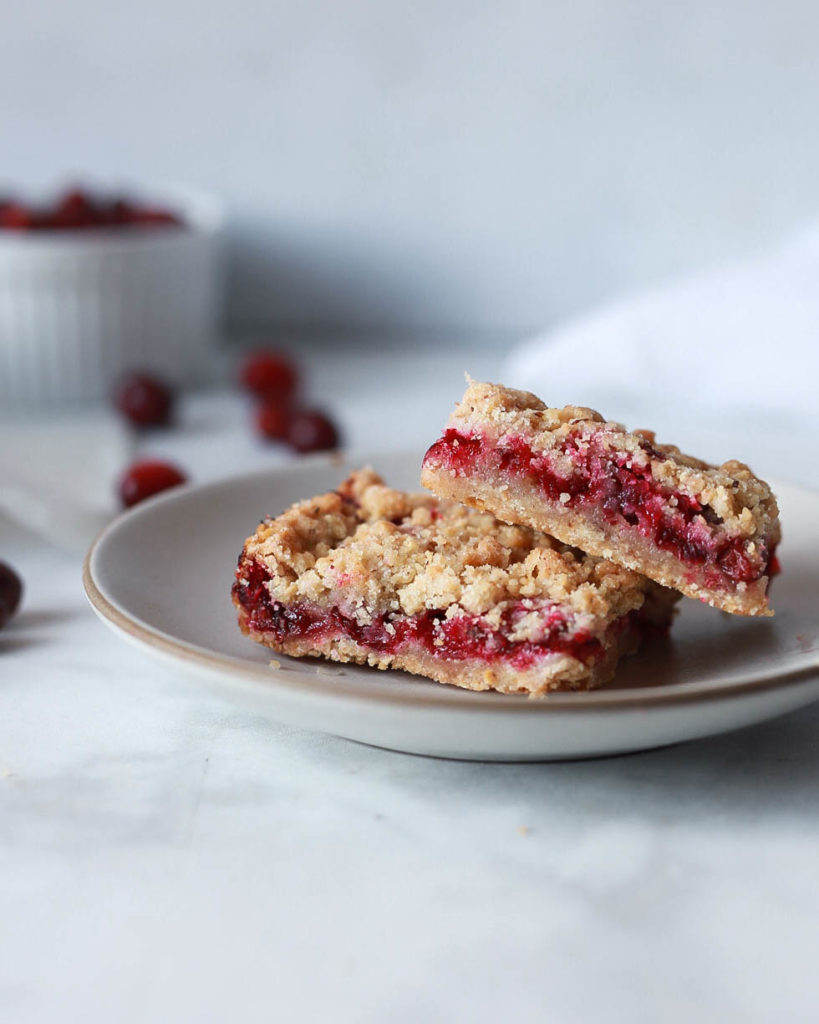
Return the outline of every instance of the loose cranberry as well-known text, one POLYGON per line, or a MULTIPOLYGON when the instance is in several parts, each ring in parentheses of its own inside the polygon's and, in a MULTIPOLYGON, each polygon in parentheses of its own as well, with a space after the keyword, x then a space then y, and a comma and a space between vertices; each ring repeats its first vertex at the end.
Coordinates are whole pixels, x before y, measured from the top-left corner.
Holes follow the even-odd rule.
POLYGON ((325 414, 318 410, 299 410, 292 415, 287 433, 287 439, 290 445, 299 453, 329 450, 339 447, 340 441, 339 433, 335 425, 325 414))
POLYGON ((258 433, 263 437, 270 440, 287 440, 292 415, 289 405, 284 401, 274 398, 267 398, 261 402, 255 414, 255 423, 258 433))
POLYGON ((168 386, 156 377, 146 373, 130 373, 123 378, 117 387, 113 397, 116 407, 132 424, 140 428, 167 425, 170 420, 173 406, 173 394, 168 386))
POLYGON ((13 201, 8 201, 0 204, 0 228, 18 230, 26 230, 36 226, 36 217, 33 212, 21 204, 13 201))
POLYGON ((65 193, 47 218, 49 227, 63 229, 82 228, 94 226, 100 223, 102 219, 101 215, 92 198, 80 190, 72 190, 65 193))
POLYGON ((120 197, 113 200, 110 204, 107 211, 107 222, 113 225, 119 225, 128 224, 132 222, 135 212, 135 208, 129 200, 124 197, 120 197))
POLYGON ((268 350, 258 350, 248 354, 243 362, 240 373, 241 384, 246 390, 261 397, 275 397, 288 400, 294 392, 297 384, 297 373, 291 362, 284 355, 268 350))
POLYGON ((186 476, 173 465, 155 460, 147 460, 133 463, 122 477, 119 484, 119 492, 124 507, 130 507, 165 490, 186 483, 186 476))
POLYGON ((18 608, 21 599, 23 587, 20 578, 14 570, 4 562, 0 562, 0 629, 11 618, 18 608))

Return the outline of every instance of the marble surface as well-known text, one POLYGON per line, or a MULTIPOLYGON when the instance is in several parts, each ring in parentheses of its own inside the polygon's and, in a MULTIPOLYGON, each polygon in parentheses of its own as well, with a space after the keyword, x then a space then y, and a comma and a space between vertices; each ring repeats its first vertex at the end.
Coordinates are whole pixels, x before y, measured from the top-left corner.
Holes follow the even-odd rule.
MULTIPOLYGON (((350 1021, 810 1021, 819 996, 815 964, 819 938, 819 705, 735 734, 628 757, 564 764, 510 765, 447 762, 397 754, 267 723, 238 711, 120 640, 94 618, 81 592, 79 559, 2 520, 0 556, 14 562, 26 581, 25 607, 0 641, 0 1019, 18 1024, 75 1020, 87 1022, 350 1021)), ((315 394, 335 409, 353 446, 420 447, 447 411, 466 367, 476 376, 497 374, 498 355, 440 350, 393 355, 322 356, 309 360, 315 394)), ((244 426, 247 410, 235 395, 215 394, 188 401, 179 433, 143 442, 143 450, 175 455, 200 480, 284 457, 250 441, 244 426)))

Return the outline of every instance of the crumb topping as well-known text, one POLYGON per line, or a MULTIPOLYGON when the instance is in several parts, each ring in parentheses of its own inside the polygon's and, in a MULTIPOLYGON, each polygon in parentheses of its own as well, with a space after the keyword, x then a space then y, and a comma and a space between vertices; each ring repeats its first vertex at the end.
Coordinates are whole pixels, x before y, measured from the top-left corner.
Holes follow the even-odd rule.
POLYGON ((427 610, 444 611, 448 617, 462 614, 481 615, 499 624, 511 602, 522 612, 515 620, 515 637, 525 638, 542 628, 543 604, 558 603, 583 621, 582 626, 597 632, 613 619, 640 607, 651 588, 660 589, 640 575, 562 544, 544 534, 528 528, 501 523, 491 515, 426 494, 412 494, 390 489, 372 469, 355 472, 338 490, 296 504, 277 518, 267 518, 245 544, 244 555, 263 563, 270 575, 267 586, 272 599, 287 604, 303 601, 336 605, 362 623, 386 613, 412 616, 427 610))
POLYGON ((593 443, 629 456, 635 466, 647 467, 656 481, 670 490, 681 492, 710 507, 723 522, 726 531, 745 537, 767 535, 775 540, 779 538, 778 508, 770 487, 741 462, 731 460, 715 466, 683 453, 674 445, 656 443, 654 432, 649 430, 628 431, 622 424, 606 420, 596 410, 577 406, 550 408, 533 394, 494 384, 469 380, 466 392, 449 419, 448 426, 467 434, 485 434, 495 443, 503 443, 504 439, 523 437, 536 454, 547 453, 559 469, 571 472, 571 457, 562 450, 569 440, 576 446, 593 443))

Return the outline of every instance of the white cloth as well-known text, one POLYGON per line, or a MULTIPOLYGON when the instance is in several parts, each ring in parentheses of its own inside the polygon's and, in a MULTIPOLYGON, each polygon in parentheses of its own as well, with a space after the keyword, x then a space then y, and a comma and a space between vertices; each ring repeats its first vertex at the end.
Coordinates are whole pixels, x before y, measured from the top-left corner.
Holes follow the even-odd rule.
POLYGON ((654 427, 661 439, 710 446, 709 459, 727 436, 752 451, 765 443, 765 433, 777 432, 781 459, 786 457, 784 436, 787 432, 804 457, 813 460, 819 420, 819 228, 818 224, 795 235, 766 255, 629 297, 530 339, 510 354, 503 369, 503 382, 538 393, 549 405, 585 404, 632 426, 654 427))

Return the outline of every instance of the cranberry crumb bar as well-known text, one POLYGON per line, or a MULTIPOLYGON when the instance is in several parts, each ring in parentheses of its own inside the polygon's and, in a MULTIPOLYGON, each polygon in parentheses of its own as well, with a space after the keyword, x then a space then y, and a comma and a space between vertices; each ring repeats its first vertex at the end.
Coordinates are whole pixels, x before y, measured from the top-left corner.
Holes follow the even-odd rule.
POLYGON ((775 552, 780 536, 777 503, 769 487, 740 462, 730 461, 716 467, 681 453, 675 446, 656 444, 653 431, 629 431, 591 409, 579 407, 549 408, 533 394, 471 380, 441 439, 434 443, 424 458, 421 483, 437 495, 487 510, 505 521, 530 526, 725 611, 745 615, 770 615, 766 595, 770 577, 777 571, 775 552))
POLYGON ((241 629, 250 637, 288 656, 320 655, 338 662, 363 662, 381 669, 398 668, 460 687, 537 695, 556 689, 585 689, 605 683, 613 674, 620 655, 635 651, 644 632, 668 627, 677 595, 632 572, 574 550, 530 528, 503 524, 487 514, 424 494, 407 494, 387 487, 371 469, 354 473, 338 490, 298 503, 277 518, 266 518, 242 550, 232 591, 241 629))

